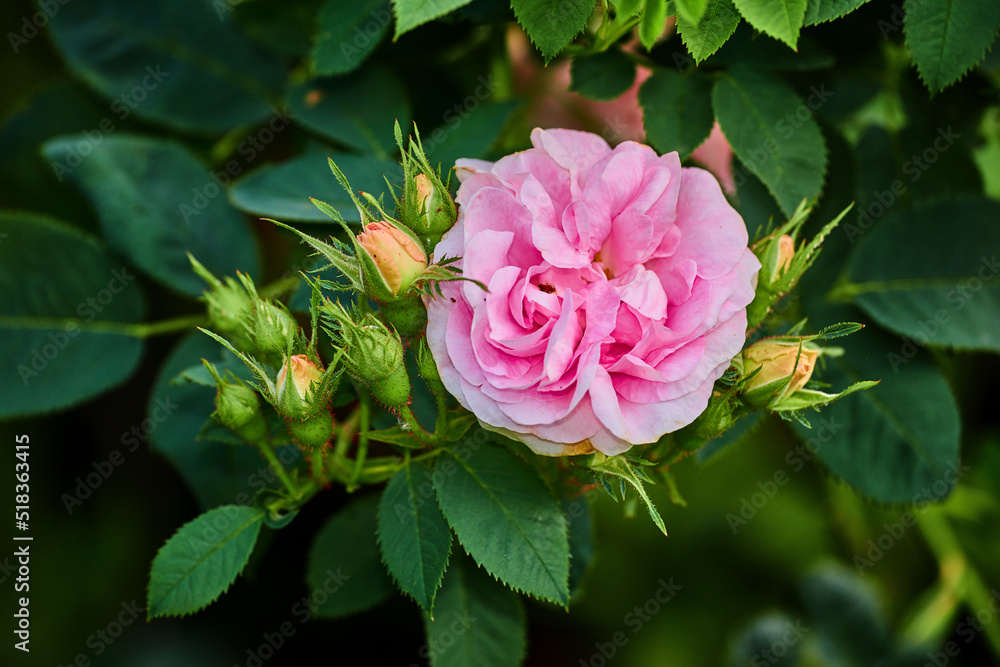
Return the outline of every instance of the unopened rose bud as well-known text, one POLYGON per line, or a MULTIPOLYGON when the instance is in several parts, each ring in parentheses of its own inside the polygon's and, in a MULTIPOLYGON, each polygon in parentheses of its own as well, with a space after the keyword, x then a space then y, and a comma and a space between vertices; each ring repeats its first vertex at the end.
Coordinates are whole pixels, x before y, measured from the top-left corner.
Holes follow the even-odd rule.
POLYGON ((801 354, 799 342, 765 339, 746 348, 743 353, 743 375, 748 375, 760 367, 760 371, 750 379, 743 396, 746 401, 758 407, 771 407, 803 388, 812 376, 816 361, 823 350, 807 343, 801 345, 801 354))
POLYGON ((211 291, 204 292, 202 299, 207 305, 207 312, 212 328, 222 334, 240 351, 252 351, 252 342, 244 324, 244 317, 253 309, 254 299, 232 276, 225 276, 225 283, 216 277, 188 252, 189 260, 195 273, 209 284, 211 291))
POLYGON ((776 282, 780 277, 784 273, 789 269, 793 258, 795 254, 795 243, 793 238, 787 234, 783 234, 777 241, 777 254, 770 278, 770 284, 776 282))
POLYGON ((212 364, 202 361, 216 380, 217 390, 215 401, 216 411, 211 415, 216 421, 235 432, 246 442, 255 443, 264 440, 269 432, 261 411, 257 393, 243 382, 234 378, 234 381, 227 381, 220 376, 212 364))
POLYGON ((332 439, 334 423, 332 415, 328 409, 323 409, 314 415, 303 420, 289 419, 285 421, 292 439, 299 448, 307 453, 312 453, 326 448, 332 439))
POLYGON ((417 367, 421 376, 426 382, 430 389, 437 395, 447 395, 446 390, 441 379, 437 365, 433 357, 428 344, 425 338, 421 338, 417 346, 416 353, 417 367))
POLYGON ((403 207, 403 222, 422 235, 438 237, 452 227, 457 219, 457 206, 447 189, 437 176, 433 174, 433 179, 423 172, 414 176, 412 182, 413 194, 411 203, 404 192, 404 201, 411 204, 403 207))
POLYGON ((276 408, 284 416, 300 419, 317 412, 315 403, 322 399, 319 395, 324 372, 322 368, 309 359, 307 355, 300 354, 289 357, 281 368, 276 379, 276 408))
POLYGON ((395 296, 406 290, 427 267, 427 256, 416 240, 397 227, 386 221, 376 221, 368 224, 358 238, 359 243, 371 257, 390 294, 395 296))
POLYGON ((282 304, 258 298, 247 321, 247 327, 254 345, 258 353, 273 365, 277 365, 295 341, 299 330, 298 324, 294 318, 282 304))

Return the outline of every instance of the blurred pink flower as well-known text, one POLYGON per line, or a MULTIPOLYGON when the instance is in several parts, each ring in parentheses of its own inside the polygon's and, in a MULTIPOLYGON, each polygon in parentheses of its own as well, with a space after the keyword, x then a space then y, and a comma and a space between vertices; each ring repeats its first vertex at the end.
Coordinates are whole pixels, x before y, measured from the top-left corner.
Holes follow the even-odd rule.
POLYGON ((599 451, 613 456, 691 423, 706 407, 713 385, 743 346, 747 324, 745 308, 753 298, 759 262, 747 246, 746 227, 709 173, 697 168, 681 168, 677 153, 658 156, 650 147, 627 141, 613 149, 596 134, 561 129, 532 131, 532 148, 493 162, 458 160, 460 219, 435 248, 435 258, 460 256, 463 274, 488 286, 488 293, 472 282, 444 283, 444 296, 428 300, 427 340, 446 388, 488 428, 518 439, 540 454, 565 455, 599 451))
POLYGON ((715 122, 709 136, 691 155, 692 161, 702 165, 715 175, 726 192, 731 195, 735 194, 736 190, 734 182, 732 167, 732 160, 733 152, 718 123, 715 122))

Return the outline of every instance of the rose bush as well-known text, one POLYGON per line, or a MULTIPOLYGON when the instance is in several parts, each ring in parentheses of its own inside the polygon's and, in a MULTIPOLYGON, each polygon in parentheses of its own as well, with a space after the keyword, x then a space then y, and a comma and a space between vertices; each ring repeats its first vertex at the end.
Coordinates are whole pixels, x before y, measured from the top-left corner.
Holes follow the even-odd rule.
POLYGON ((746 306, 752 301, 759 261, 747 247, 748 235, 742 219, 725 199, 714 176, 699 168, 682 168, 676 152, 658 156, 650 147, 628 141, 613 149, 597 135, 580 131, 535 129, 531 148, 493 162, 461 160, 457 161, 459 220, 435 248, 434 259, 460 256, 463 276, 488 286, 488 292, 472 281, 445 284, 442 297, 428 299, 427 340, 446 388, 487 427, 521 441, 541 455, 571 455, 596 451, 614 455, 687 425, 705 409, 714 384, 745 344, 746 306))

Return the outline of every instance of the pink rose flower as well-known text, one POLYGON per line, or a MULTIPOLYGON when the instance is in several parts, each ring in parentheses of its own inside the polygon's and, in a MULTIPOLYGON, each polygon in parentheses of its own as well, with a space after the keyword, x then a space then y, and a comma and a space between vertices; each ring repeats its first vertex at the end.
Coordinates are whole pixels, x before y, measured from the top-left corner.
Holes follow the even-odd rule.
POLYGON ((428 300, 427 340, 446 388, 488 428, 521 441, 541 455, 570 455, 599 451, 612 456, 687 425, 705 410, 714 384, 744 345, 747 322, 745 308, 752 301, 759 262, 748 248, 744 222, 725 199, 714 176, 698 168, 681 168, 676 152, 659 156, 648 146, 626 141, 612 150, 599 136, 580 131, 534 129, 531 148, 493 162, 458 160, 460 218, 434 250, 435 259, 460 256, 464 276, 488 285, 488 293, 472 282, 444 283, 444 296, 428 300))

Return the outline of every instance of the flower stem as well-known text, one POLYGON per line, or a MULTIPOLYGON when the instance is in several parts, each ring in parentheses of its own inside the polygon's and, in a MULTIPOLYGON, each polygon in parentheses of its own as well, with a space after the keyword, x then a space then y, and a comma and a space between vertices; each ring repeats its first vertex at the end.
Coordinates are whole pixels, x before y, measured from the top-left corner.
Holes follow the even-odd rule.
POLYGON ((262 454, 286 489, 293 498, 298 498, 300 494, 300 490, 290 478, 283 466, 277 458, 269 442, 259 442, 257 445, 262 454))
POLYGON ((420 424, 413 413, 409 405, 404 405, 399 410, 398 416, 399 416, 417 439, 422 442, 430 444, 435 443, 439 440, 439 436, 426 431, 420 424))

